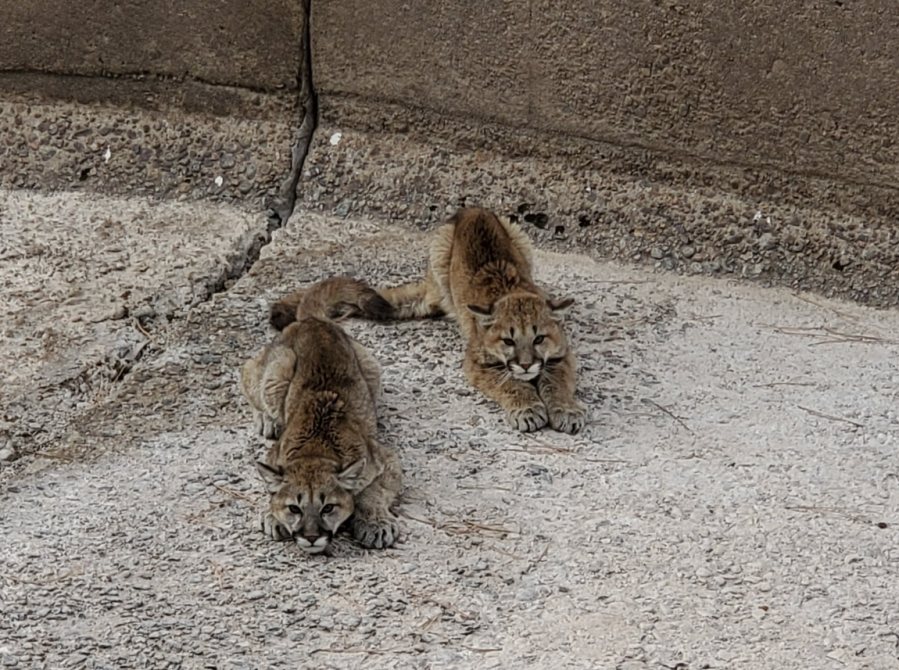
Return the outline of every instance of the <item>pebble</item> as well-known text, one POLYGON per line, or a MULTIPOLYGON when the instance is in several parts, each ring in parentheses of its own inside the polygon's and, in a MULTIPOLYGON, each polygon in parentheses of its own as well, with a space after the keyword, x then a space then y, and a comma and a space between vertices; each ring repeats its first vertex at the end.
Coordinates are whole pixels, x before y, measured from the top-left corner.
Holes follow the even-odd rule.
POLYGON ((757 242, 758 247, 763 250, 771 250, 777 246, 777 241, 775 237, 772 233, 763 233, 759 238, 757 242))
POLYGON ((539 592, 534 588, 530 587, 526 587, 519 590, 516 594, 516 599, 520 601, 526 602, 530 602, 539 599, 539 592))
POLYGON ((137 307, 131 311, 131 315, 139 319, 147 319, 155 317, 156 312, 152 305, 146 304, 137 307))
POLYGON ((16 451, 11 445, 0 449, 0 462, 10 463, 14 461, 19 457, 16 451))

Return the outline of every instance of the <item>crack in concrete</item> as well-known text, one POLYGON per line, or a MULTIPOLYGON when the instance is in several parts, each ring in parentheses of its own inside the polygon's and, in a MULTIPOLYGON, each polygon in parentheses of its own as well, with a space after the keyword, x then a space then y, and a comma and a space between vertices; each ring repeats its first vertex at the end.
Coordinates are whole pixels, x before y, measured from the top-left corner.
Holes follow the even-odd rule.
POLYGON ((311 39, 311 0, 304 0, 303 4, 305 16, 303 36, 301 68, 298 74, 300 93, 304 115, 291 154, 291 170, 281 187, 279 195, 270 210, 269 233, 285 224, 293 211, 297 196, 297 188, 313 137, 318 124, 318 104, 317 93, 314 87, 311 39))
POLYGON ((252 243, 245 247, 246 251, 242 253, 243 261, 238 264, 229 263, 229 269, 211 285, 206 300, 226 290, 229 283, 237 280, 250 270, 259 259, 262 249, 271 242, 273 232, 285 225, 294 210, 297 198, 297 190, 305 163, 318 123, 318 100, 313 79, 311 35, 310 25, 311 19, 311 0, 304 0, 303 5, 305 13, 300 70, 297 75, 303 117, 291 150, 291 166, 288 175, 282 183, 278 195, 271 203, 267 211, 268 224, 264 235, 255 235, 252 243))

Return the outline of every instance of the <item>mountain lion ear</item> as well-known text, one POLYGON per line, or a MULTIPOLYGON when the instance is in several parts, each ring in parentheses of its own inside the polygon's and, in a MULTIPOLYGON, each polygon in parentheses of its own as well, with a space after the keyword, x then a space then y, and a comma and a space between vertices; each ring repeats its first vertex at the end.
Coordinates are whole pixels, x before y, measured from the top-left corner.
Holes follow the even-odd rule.
POLYGON ((274 468, 258 460, 256 464, 257 469, 265 484, 267 491, 272 494, 276 493, 280 489, 284 482, 284 472, 282 468, 274 468))
POLYGON ((352 493, 357 493, 365 487, 364 475, 367 463, 367 458, 361 458, 346 468, 336 476, 338 484, 343 488, 352 493))
POLYGON ((493 314, 493 304, 485 308, 477 305, 467 305, 469 311, 473 314, 475 318, 482 327, 487 328, 496 320, 493 314))
POLYGON ((547 304, 552 313, 552 317, 557 320, 561 320, 563 315, 574 302, 574 298, 565 298, 561 299, 548 299, 547 304))

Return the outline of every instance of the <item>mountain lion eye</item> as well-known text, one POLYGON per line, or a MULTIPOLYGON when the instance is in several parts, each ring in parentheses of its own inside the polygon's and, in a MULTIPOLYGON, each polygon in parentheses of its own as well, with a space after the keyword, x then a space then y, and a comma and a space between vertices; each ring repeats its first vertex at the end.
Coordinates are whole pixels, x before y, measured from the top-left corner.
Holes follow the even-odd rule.
POLYGON ((545 336, 541 335, 535 337, 533 343, 536 345, 538 345, 544 341, 545 336))
POLYGON ((333 511, 335 505, 331 504, 326 504, 321 510, 321 514, 326 515, 324 514, 328 514, 333 511))
POLYGON ((505 345, 510 346, 514 346, 516 342, 512 339, 508 338, 504 338, 503 341, 505 345))
POLYGON ((298 515, 302 513, 302 511, 300 507, 292 504, 288 506, 289 511, 294 514, 298 514, 298 515))

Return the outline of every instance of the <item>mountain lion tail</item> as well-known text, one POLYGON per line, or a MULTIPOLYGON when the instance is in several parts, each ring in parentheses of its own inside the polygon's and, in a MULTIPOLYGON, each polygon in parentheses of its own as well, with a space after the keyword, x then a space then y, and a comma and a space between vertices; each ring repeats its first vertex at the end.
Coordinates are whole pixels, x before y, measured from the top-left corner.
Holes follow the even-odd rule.
POLYGON ((336 320, 357 316, 373 320, 383 320, 396 318, 394 307, 376 291, 359 280, 347 277, 337 277, 321 281, 306 289, 297 290, 274 303, 271 308, 270 322, 273 327, 280 331, 299 319, 309 316, 316 316, 336 320))
POLYGON ((397 319, 408 319, 440 317, 445 315, 445 311, 441 305, 440 294, 430 273, 425 279, 417 283, 411 283, 392 288, 382 288, 377 291, 393 310, 393 316, 397 319))

